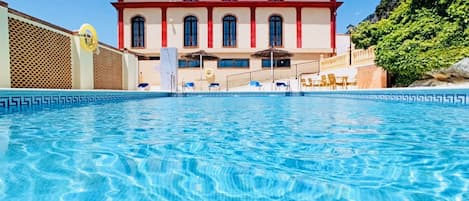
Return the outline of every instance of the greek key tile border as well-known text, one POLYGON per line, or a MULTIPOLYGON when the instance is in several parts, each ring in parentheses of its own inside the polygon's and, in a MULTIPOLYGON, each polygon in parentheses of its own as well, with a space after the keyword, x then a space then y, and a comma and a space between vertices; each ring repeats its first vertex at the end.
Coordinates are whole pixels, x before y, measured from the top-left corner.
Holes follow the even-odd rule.
POLYGON ((377 100, 399 102, 429 103, 451 105, 469 105, 469 89, 413 89, 407 88, 409 89, 397 89, 373 90, 327 91, 301 92, 210 92, 199 92, 177 93, 173 93, 172 97, 246 97, 255 96, 259 97, 272 96, 312 96, 316 97, 339 98, 370 100, 377 100))
POLYGON ((469 105, 469 89, 462 89, 457 90, 420 90, 422 91, 414 90, 403 90, 399 91, 395 90, 385 91, 387 90, 379 91, 369 91, 363 92, 359 91, 347 92, 306 92, 305 96, 336 98, 360 99, 365 100, 377 100, 398 102, 417 103, 429 103, 449 105, 469 105))
POLYGON ((430 103, 450 105, 469 105, 469 88, 467 89, 447 89, 425 90, 406 89, 402 90, 379 90, 333 91, 299 92, 198 92, 180 93, 158 92, 123 92, 89 91, 85 92, 77 91, 66 91, 40 90, 36 91, 32 90, 24 91, 18 90, 0 90, 0 109, 36 107, 44 105, 68 105, 92 103, 101 103, 130 100, 151 98, 164 97, 264 97, 305 96, 335 98, 340 98, 370 100, 378 100, 398 102, 413 102, 430 103))
POLYGON ((154 93, 150 92, 146 93, 119 92, 107 93, 93 92, 82 94, 79 92, 70 92, 60 93, 60 92, 52 94, 49 92, 42 95, 38 92, 30 93, 26 92, 22 93, 21 92, 7 93, 0 91, 0 109, 2 108, 6 109, 19 108, 33 107, 45 105, 72 105, 76 104, 97 103, 102 103, 120 101, 139 99, 155 98, 162 97, 169 97, 171 93, 154 93))

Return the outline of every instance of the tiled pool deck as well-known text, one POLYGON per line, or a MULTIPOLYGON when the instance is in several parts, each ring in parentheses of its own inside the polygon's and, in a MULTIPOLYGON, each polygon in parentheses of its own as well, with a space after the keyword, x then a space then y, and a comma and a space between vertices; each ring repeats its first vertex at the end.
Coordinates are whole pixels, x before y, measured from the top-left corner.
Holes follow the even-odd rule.
POLYGON ((113 101, 167 97, 236 97, 259 96, 304 96, 334 98, 345 98, 369 100, 378 100, 404 102, 416 102, 455 105, 469 105, 469 88, 402 88, 398 89, 372 90, 323 91, 295 92, 192 92, 182 93, 160 92, 122 91, 114 91, 98 90, 94 91, 76 90, 53 90, 31 89, 0 89, 0 108, 17 108, 32 107, 44 105, 66 105, 96 103, 103 103, 113 101))

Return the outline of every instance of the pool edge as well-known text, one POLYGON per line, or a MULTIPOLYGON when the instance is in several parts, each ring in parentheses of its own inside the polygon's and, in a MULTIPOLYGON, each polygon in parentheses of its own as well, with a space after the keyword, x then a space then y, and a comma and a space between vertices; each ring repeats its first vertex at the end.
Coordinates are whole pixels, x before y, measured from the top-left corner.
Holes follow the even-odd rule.
POLYGON ((0 89, 0 108, 19 108, 46 105, 67 105, 91 103, 103 103, 119 101, 168 97, 271 97, 299 96, 312 97, 339 98, 370 100, 378 100, 402 102, 429 103, 451 105, 469 105, 469 88, 400 88, 380 90, 376 89, 370 90, 349 90, 327 91, 290 91, 268 92, 261 91, 257 92, 186 92, 142 91, 101 90, 74 90, 52 89, 0 89))

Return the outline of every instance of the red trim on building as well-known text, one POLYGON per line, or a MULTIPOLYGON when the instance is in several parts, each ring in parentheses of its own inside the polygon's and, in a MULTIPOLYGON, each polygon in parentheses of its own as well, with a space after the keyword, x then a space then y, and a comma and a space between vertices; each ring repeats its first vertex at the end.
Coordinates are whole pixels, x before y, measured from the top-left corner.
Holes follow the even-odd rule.
POLYGON ((163 2, 115 2, 111 4, 116 8, 143 8, 176 7, 305 7, 328 8, 338 8, 344 2, 336 2, 335 0, 328 2, 320 2, 298 1, 262 1, 259 0, 255 1, 185 1, 163 2))
POLYGON ((250 7, 250 20, 251 36, 250 34, 251 42, 251 48, 256 48, 256 8, 254 7, 250 7))
POLYGON ((119 49, 123 49, 124 47, 124 32, 123 15, 123 8, 118 8, 118 47, 119 49))
POLYGON ((208 15, 207 13, 208 19, 208 48, 213 48, 213 7, 207 7, 208 15))
POLYGON ((330 21, 331 27, 330 35, 331 39, 331 47, 333 50, 335 54, 336 44, 336 17, 335 12, 332 8, 331 10, 331 23, 330 21))
POLYGON ((162 7, 161 10, 161 16, 162 24, 161 22, 162 30, 162 47, 167 47, 167 9, 166 7, 162 7))
MULTIPOLYGON (((331 27, 331 47, 333 50, 334 55, 336 52, 336 11, 337 7, 335 6, 330 8, 331 12, 331 23, 330 21, 331 27)), ((337 3, 341 3, 340 2, 336 2, 336 0, 331 0, 334 5, 337 3)))
MULTIPOLYGON (((119 0, 111 4, 119 11, 119 48, 123 48, 123 8, 157 8, 180 7, 186 8, 195 7, 208 7, 208 47, 213 49, 213 7, 250 7, 251 11, 251 17, 250 21, 251 29, 251 48, 256 48, 256 7, 295 7, 297 10, 297 47, 302 48, 302 29, 301 8, 307 7, 322 8, 330 8, 331 12, 331 17, 330 21, 331 29, 331 46, 335 53, 336 45, 336 41, 335 37, 336 33, 336 17, 335 12, 337 8, 341 6, 344 2, 338 2, 335 0, 331 0, 327 2, 294 1, 268 1, 264 0, 242 1, 179 1, 168 2, 170 1, 162 2, 124 2, 123 0, 119 0)), ((164 40, 167 34, 163 34, 163 45, 167 45, 167 38, 164 40)))
POLYGON ((302 9, 301 7, 297 7, 296 10, 296 18, 297 34, 297 48, 302 48, 302 9))

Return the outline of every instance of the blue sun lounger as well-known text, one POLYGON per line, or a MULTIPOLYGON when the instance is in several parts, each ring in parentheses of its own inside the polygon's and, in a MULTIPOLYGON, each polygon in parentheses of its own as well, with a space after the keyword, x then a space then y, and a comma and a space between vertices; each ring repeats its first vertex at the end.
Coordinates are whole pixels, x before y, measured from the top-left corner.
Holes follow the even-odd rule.
POLYGON ((210 83, 208 87, 210 92, 212 88, 219 90, 220 88, 220 84, 218 83, 210 83))
POLYGON ((264 86, 258 81, 250 81, 249 84, 249 86, 253 87, 257 87, 259 90, 264 86))
POLYGON ((145 90, 149 89, 150 86, 149 83, 142 83, 138 84, 137 88, 141 90, 145 90))
POLYGON ((275 83, 276 89, 281 88, 279 87, 284 88, 287 89, 285 90, 289 89, 290 85, 288 84, 290 83, 279 81, 275 83))
POLYGON ((190 89, 194 90, 195 86, 194 82, 185 82, 183 86, 184 89, 190 89))

